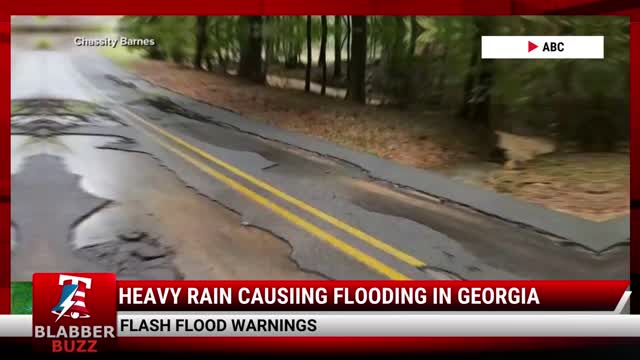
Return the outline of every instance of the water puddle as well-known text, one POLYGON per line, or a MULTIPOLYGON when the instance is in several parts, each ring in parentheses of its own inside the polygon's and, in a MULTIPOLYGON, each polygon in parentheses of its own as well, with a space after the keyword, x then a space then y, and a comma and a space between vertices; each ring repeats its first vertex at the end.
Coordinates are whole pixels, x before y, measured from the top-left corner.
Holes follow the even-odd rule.
MULTIPOLYGON (((107 128, 126 126, 107 110, 91 103, 79 101, 27 100, 12 102, 11 170, 12 176, 12 213, 14 217, 12 227, 12 249, 13 255, 12 277, 16 279, 29 278, 34 271, 104 271, 115 272, 125 277, 144 279, 178 279, 182 277, 174 263, 173 251, 157 236, 151 235, 154 227, 141 221, 143 210, 131 205, 140 199, 134 196, 137 188, 144 188, 139 176, 133 181, 140 174, 130 170, 145 168, 136 163, 144 162, 139 153, 103 149, 107 147, 114 149, 126 139, 108 134, 107 128), (89 127, 102 130, 104 134, 71 133, 77 129, 89 127)), ((151 165, 153 159, 149 158, 145 162, 149 177, 160 168, 151 165)))
MULTIPOLYGON (((12 135, 12 174, 23 186, 28 186, 41 192, 33 202, 17 200, 23 208, 21 218, 15 220, 19 228, 29 229, 30 238, 37 239, 28 245, 19 238, 14 246, 23 250, 18 260, 29 259, 41 243, 49 243, 50 225, 61 228, 54 236, 63 238, 69 249, 57 255, 58 261, 49 260, 50 271, 62 270, 58 266, 71 258, 91 259, 92 266, 118 273, 122 278, 145 279, 213 278, 226 279, 269 278, 282 279, 319 278, 301 269, 290 258, 291 248, 285 242, 264 231, 242 226, 240 216, 227 210, 188 187, 170 170, 164 167, 148 154, 129 150, 118 151, 119 138, 111 136, 93 136, 65 134, 40 138, 24 135, 12 135), (32 210, 45 207, 57 210, 72 217, 72 221, 61 221, 54 225, 43 220, 51 220, 50 212, 32 210), (98 202, 82 210, 69 199, 69 194, 81 194, 98 202), (74 177, 73 184, 63 189, 53 185, 66 177, 74 177), (42 205, 45 200, 52 204, 42 205)), ((15 265, 13 278, 27 277, 28 269, 21 275, 15 273, 20 267, 15 265)))
MULTIPOLYGON (((122 227, 132 223, 142 227, 144 223, 140 221, 139 214, 144 211, 137 204, 143 200, 147 191, 140 189, 149 189, 143 185, 154 185, 147 180, 153 177, 158 184, 163 179, 161 168, 154 164, 152 159, 138 153, 112 150, 104 150, 99 148, 119 141, 118 137, 101 136, 61 135, 41 138, 23 135, 12 135, 12 175, 21 177, 24 168, 30 165, 34 159, 45 157, 57 158, 64 169, 78 178, 78 191, 83 191, 96 197, 120 203, 118 222, 122 227)), ((109 236, 97 234, 90 236, 74 236, 74 246, 79 248, 115 240, 118 232, 114 226, 114 221, 108 217, 114 207, 108 207, 85 219, 94 228, 100 228, 112 234, 109 236)), ((42 186, 46 187, 48 175, 43 175, 42 186)), ((80 231, 87 225, 79 223, 80 231)), ((39 179, 26 179, 37 183, 39 179)), ((150 231, 146 227, 140 231, 150 231)), ((179 186, 175 181, 173 186, 179 186)))
MULTIPOLYGON (((363 172, 356 168, 337 163, 335 161, 281 144, 275 144, 268 140, 258 138, 254 135, 241 132, 217 121, 212 117, 205 116, 185 108, 165 97, 151 97, 145 99, 144 103, 165 114, 170 114, 195 121, 197 123, 181 121, 179 117, 171 118, 171 126, 179 128, 180 132, 185 133, 203 142, 231 150, 255 153, 275 164, 264 170, 273 173, 285 175, 295 175, 299 177, 321 177, 329 175, 335 175, 353 177, 364 177, 363 172), (216 126, 203 126, 198 123, 205 123, 216 126)), ((166 115, 164 121, 168 121, 166 115)))

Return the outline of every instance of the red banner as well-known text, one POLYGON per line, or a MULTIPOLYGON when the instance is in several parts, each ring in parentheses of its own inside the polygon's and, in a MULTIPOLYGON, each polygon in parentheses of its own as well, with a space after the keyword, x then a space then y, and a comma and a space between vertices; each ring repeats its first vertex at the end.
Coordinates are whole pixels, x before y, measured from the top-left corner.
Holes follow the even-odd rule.
POLYGON ((594 350, 632 348, 637 349, 639 339, 617 338, 585 338, 577 337, 559 338, 541 337, 537 338, 517 337, 502 338, 476 337, 381 337, 240 337, 194 338, 184 337, 162 338, 118 338, 118 349, 122 351, 145 352, 176 352, 181 353, 194 352, 272 355, 276 354, 299 355, 325 355, 336 354, 342 356, 352 354, 387 354, 392 355, 408 354, 463 353, 486 352, 515 352, 572 350, 594 350))
MULTIPOLYGON (((358 1, 307 2, 292 0, 225 2, 213 2, 189 1, 178 4, 170 2, 160 2, 151 7, 146 3, 116 0, 111 2, 54 2, 40 1, 7 3, 4 7, 0 21, 9 21, 9 14, 42 14, 51 15, 60 14, 69 15, 74 13, 87 14, 183 14, 187 15, 204 14, 273 14, 277 15, 294 14, 390 14, 409 14, 440 15, 451 14, 480 15, 537 14, 569 8, 576 9, 573 13, 588 14, 628 14, 637 16, 638 10, 629 9, 630 1, 581 1, 575 0, 542 2, 533 0, 458 1, 426 2, 417 0, 397 1, 364 0, 358 1), (590 7, 576 7, 583 2, 590 7)), ((584 288, 578 295, 558 288, 549 292, 536 291, 541 303, 534 309, 575 309, 577 304, 585 304, 586 309, 610 308, 614 298, 612 294, 588 282, 561 282, 565 288, 584 288), (587 286, 592 286, 593 291, 584 296, 587 286)), ((0 88, 0 94, 7 99, 2 111, 9 116, 10 83, 9 76, 9 24, 0 24, 0 68, 4 70, 2 74, 3 84, 0 88)), ((4 267, 0 272, 0 313, 9 313, 10 249, 9 235, 0 241, 0 254, 8 261, 2 261, 4 267)), ((631 89, 632 119, 638 115, 637 86, 638 71, 632 65, 631 78, 631 89)), ((631 250, 631 260, 632 272, 640 273, 639 248, 632 239, 631 250)), ((10 197, 10 173, 6 170, 4 178, 0 179, 1 196, 10 197)), ((632 24, 631 59, 637 59, 637 24, 632 24)), ((8 202, 3 202, 0 207, 0 214, 4 216, 7 226, 6 235, 9 231, 10 206, 8 202)), ((631 120, 631 147, 635 149, 638 126, 631 120)), ((438 305, 439 310, 455 310, 460 304, 438 305)), ((489 305, 465 305, 463 309, 490 309, 489 305)), ((8 169, 10 153, 7 149, 1 163, 8 169)), ((142 309, 137 305, 126 305, 123 309, 142 309)), ((2 144, 8 149, 11 141, 8 136, 2 144)), ((634 213, 631 222, 632 226, 639 221, 634 213)), ((632 186, 632 198, 637 199, 634 189, 638 186, 632 186)), ((175 306, 161 305, 169 308, 180 309, 180 304, 175 306)), ((525 305, 508 306, 510 311, 525 305)), ((200 309, 212 309, 208 306, 198 305, 200 309)), ((532 309, 531 305, 526 305, 528 309, 532 309)), ((632 184, 639 182, 632 179, 632 184)), ((119 282, 125 284, 134 282, 119 282)), ((160 305, 154 305, 157 310, 160 305)))
POLYGON ((627 0, 555 0, 551 1, 533 0, 460 0, 438 1, 408 0, 355 0, 345 1, 335 0, 318 2, 293 0, 247 0, 231 2, 212 2, 193 0, 182 1, 178 4, 174 2, 156 2, 152 4, 142 1, 115 0, 107 2, 81 2, 77 1, 55 2, 40 0, 34 0, 27 2, 8 2, 3 13, 14 15, 32 15, 37 14, 56 15, 87 14, 100 15, 213 15, 386 15, 509 15, 562 14, 580 15, 605 14, 624 11, 627 13, 634 8, 634 2, 627 0))
POLYGON ((10 151, 11 153, 9 133, 10 135, 10 88, 11 84, 10 79, 10 24, 0 22, 0 95, 5 101, 0 102, 0 111, 3 121, 0 122, 0 131, 7 134, 5 140, 0 139, 0 165, 2 176, 0 176, 0 216, 2 218, 0 230, 4 235, 0 241, 0 314, 10 313, 10 289, 11 273, 10 264, 11 244, 10 189, 10 151))
POLYGON ((118 311, 244 311, 372 311, 486 311, 613 311, 627 288, 629 281, 403 281, 194 281, 118 281, 118 311))
MULTIPOLYGON (((504 337, 480 338, 383 337, 359 336, 355 330, 352 337, 319 336, 251 336, 251 329, 237 331, 248 336, 227 336, 213 337, 196 332, 215 330, 197 329, 197 322, 211 321, 196 313, 188 319, 195 327, 188 329, 178 326, 186 322, 188 315, 172 313, 171 310, 202 311, 225 311, 232 310, 263 311, 387 310, 439 311, 443 310, 606 311, 614 311, 628 286, 628 281, 128 281, 117 281, 114 274, 90 274, 84 273, 62 274, 47 273, 33 275, 33 324, 32 333, 35 349, 50 352, 163 351, 251 352, 259 347, 261 353, 312 353, 387 352, 441 352, 464 343, 467 349, 520 351, 534 348, 543 341, 548 350, 551 343, 563 347, 589 344, 574 340, 519 337, 507 341, 504 337), (118 316, 117 311, 153 312, 118 316), (162 327, 153 331, 154 318, 161 320, 162 327), (147 337, 135 336, 140 331, 157 336, 147 337)), ((313 319, 323 324, 325 333, 330 333, 344 328, 330 319, 313 319)), ((432 319, 433 330, 441 331, 436 319, 432 319)), ((395 326, 391 323, 379 322, 379 328, 395 326)), ((481 326, 482 336, 492 330, 481 326)), ((402 321, 398 326, 403 329, 409 324, 402 321)), ((219 314, 214 320, 226 322, 219 314)), ((471 321, 465 331, 474 326, 471 321)), ((533 318, 537 315, 522 315, 533 318)), ((604 315, 593 315, 604 319, 604 315)))

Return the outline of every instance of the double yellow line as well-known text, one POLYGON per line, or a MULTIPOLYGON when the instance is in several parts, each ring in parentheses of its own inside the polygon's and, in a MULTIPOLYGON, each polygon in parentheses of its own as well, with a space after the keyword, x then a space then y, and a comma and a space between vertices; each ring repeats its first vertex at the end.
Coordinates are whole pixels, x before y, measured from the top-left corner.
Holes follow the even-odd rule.
POLYGON ((357 249, 320 228, 289 211, 218 171, 182 150, 187 150, 215 164, 233 174, 322 220, 380 250, 414 267, 426 266, 424 262, 382 241, 331 216, 296 198, 291 196, 268 184, 219 159, 145 119, 125 108, 120 108, 132 118, 144 126, 140 127, 145 129, 162 146, 207 174, 237 191, 251 200, 263 206, 300 228, 333 246, 373 270, 393 280, 409 280, 407 276, 367 254, 357 249), (164 139, 179 146, 174 146, 164 139))
POLYGON ((393 280, 409 280, 408 276, 330 234, 322 229, 287 210, 232 179, 182 150, 188 150, 232 173, 256 186, 334 226, 376 248, 414 267, 426 266, 424 262, 337 219, 307 204, 252 176, 204 151, 162 128, 151 123, 135 113, 122 106, 118 106, 118 102, 97 88, 80 74, 77 73, 78 80, 102 98, 116 106, 116 110, 120 110, 144 126, 134 125, 144 130, 153 130, 146 132, 163 147, 190 163, 202 171, 287 220, 298 227, 325 241, 339 250, 375 271, 393 280), (163 139, 167 139, 181 147, 175 147, 163 139))

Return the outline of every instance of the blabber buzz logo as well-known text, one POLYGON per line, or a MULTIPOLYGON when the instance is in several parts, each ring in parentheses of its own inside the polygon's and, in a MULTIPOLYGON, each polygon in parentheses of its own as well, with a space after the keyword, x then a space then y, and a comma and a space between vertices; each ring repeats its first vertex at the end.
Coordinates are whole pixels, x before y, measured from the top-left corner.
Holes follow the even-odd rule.
POLYGON ((91 278, 78 277, 66 275, 59 275, 59 285, 62 286, 60 299, 57 305, 52 309, 52 313, 57 315, 56 322, 62 317, 71 317, 72 319, 85 318, 91 317, 86 307, 85 299, 86 291, 91 288, 91 278))
POLYGON ((107 351, 115 345, 116 329, 116 280, 114 274, 67 273, 63 274, 51 273, 41 273, 33 275, 33 324, 34 350, 52 352, 92 352, 107 351))

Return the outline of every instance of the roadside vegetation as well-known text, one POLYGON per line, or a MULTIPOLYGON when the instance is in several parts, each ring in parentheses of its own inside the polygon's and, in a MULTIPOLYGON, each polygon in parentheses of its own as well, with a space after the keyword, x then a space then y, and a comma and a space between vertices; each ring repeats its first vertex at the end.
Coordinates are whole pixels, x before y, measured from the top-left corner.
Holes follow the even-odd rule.
POLYGON ((138 49, 130 49, 126 47, 119 46, 113 47, 108 46, 100 48, 100 53, 110 59, 115 63, 122 67, 127 69, 131 69, 133 65, 145 55, 144 50, 138 49))
POLYGON ((35 48, 38 50, 47 50, 51 49, 51 45, 52 46, 50 41, 46 39, 38 39, 35 44, 35 48))
POLYGON ((157 46, 137 49, 133 54, 105 54, 148 80, 209 103, 228 108, 284 128, 312 135, 409 165, 455 173, 455 169, 493 162, 501 166, 482 170, 481 185, 557 209, 597 220, 624 213, 628 209, 629 71, 628 19, 624 17, 535 17, 309 16, 240 17, 184 16, 128 16, 120 19, 119 31, 130 38, 155 38, 157 46), (605 35, 605 60, 481 60, 480 36, 484 35, 533 35, 605 35), (536 191, 521 191, 535 183, 536 191))
POLYGON ((25 314, 29 315, 32 314, 32 284, 29 282, 11 282, 11 314, 25 314))

